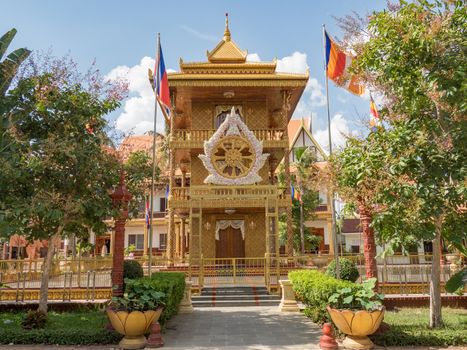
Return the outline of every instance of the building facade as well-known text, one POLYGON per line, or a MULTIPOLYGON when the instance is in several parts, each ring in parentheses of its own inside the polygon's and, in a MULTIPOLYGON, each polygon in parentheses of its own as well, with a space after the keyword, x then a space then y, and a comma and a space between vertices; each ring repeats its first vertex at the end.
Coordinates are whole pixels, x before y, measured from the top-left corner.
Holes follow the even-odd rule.
POLYGON ((170 126, 170 140, 168 223, 167 257, 174 258, 189 254, 190 262, 196 264, 200 258, 245 258, 279 254, 278 228, 278 212, 285 211, 291 215, 291 200, 288 186, 280 189, 275 179, 275 172, 278 165, 288 153, 287 125, 308 81, 308 74, 286 74, 276 73, 276 62, 250 62, 246 60, 247 52, 242 50, 232 41, 227 19, 223 38, 213 50, 207 52, 207 62, 185 62, 180 58, 180 72, 168 74, 171 97, 174 105, 170 126), (178 170, 181 174, 180 179, 175 175, 178 170))

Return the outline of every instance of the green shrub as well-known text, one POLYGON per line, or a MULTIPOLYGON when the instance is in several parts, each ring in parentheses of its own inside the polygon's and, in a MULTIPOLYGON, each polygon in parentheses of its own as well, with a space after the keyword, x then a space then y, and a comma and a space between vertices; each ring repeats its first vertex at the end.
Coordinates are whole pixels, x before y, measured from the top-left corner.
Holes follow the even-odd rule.
POLYGON ((305 314, 313 320, 311 321, 321 324, 330 320, 326 308, 328 304, 329 297, 340 289, 348 287, 354 287, 357 285, 348 281, 338 280, 334 278, 316 270, 301 270, 299 271, 291 271, 288 275, 298 299, 304 303, 306 307, 305 314))
MULTIPOLYGON (((339 257, 339 263, 340 279, 353 282, 357 281, 359 277, 359 272, 355 263, 347 258, 339 257)), ((329 276, 336 278, 335 260, 332 260, 327 267, 325 273, 329 276)))
POLYGON ((133 260, 124 260, 124 267, 123 265, 124 272, 123 270, 124 279, 131 279, 142 278, 144 275, 143 269, 139 263, 137 261, 133 260))
POLYGON ((107 330, 105 327, 108 322, 105 312, 87 310, 80 312, 59 312, 49 311, 47 317, 47 322, 44 329, 36 329, 26 330, 22 329, 21 323, 27 313, 23 312, 4 312, 0 313, 0 344, 48 344, 71 345, 112 344, 117 344, 122 337, 117 332, 107 330))
POLYGON ((418 346, 426 347, 433 346, 446 348, 449 346, 463 346, 467 345, 467 309, 453 309, 443 307, 442 311, 443 321, 443 327, 434 329, 428 328, 429 312, 429 308, 401 308, 397 312, 385 311, 384 322, 389 325, 389 329, 386 333, 370 335, 370 337, 377 345, 384 346, 418 346))
POLYGON ((34 329, 41 329, 45 327, 47 319, 47 315, 44 313, 40 311, 36 310, 29 310, 23 320, 21 321, 21 325, 23 329, 27 330, 34 329))
POLYGON ((123 337, 116 332, 102 329, 89 329, 85 330, 79 329, 35 329, 26 331, 20 328, 13 330, 0 328, 0 344, 43 344, 66 345, 81 345, 104 344, 117 344, 121 339, 123 337))
POLYGON ((146 288, 150 288, 155 291, 164 293, 164 297, 162 297, 162 301, 165 306, 159 321, 163 325, 173 316, 177 314, 180 303, 183 297, 185 285, 185 277, 184 273, 174 272, 156 272, 150 278, 146 277, 131 281, 127 281, 125 293, 138 293, 137 288, 143 283, 146 288))

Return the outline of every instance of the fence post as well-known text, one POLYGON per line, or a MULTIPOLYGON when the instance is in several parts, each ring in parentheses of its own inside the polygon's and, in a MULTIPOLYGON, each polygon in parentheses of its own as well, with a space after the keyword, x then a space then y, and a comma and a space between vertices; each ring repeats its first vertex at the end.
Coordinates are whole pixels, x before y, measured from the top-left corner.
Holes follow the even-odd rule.
POLYGON ((233 267, 233 283, 235 286, 236 282, 236 258, 232 258, 231 263, 232 261, 233 267))
POLYGON ((281 292, 282 296, 281 301, 279 306, 279 310, 282 312, 299 312, 299 308, 297 303, 295 299, 295 295, 292 287, 292 283, 288 280, 279 280, 279 283, 281 287, 281 292))
POLYGON ((193 309, 191 297, 191 289, 192 283, 192 281, 185 282, 185 288, 183 298, 180 304, 179 311, 179 313, 183 314, 184 313, 192 313, 193 309))

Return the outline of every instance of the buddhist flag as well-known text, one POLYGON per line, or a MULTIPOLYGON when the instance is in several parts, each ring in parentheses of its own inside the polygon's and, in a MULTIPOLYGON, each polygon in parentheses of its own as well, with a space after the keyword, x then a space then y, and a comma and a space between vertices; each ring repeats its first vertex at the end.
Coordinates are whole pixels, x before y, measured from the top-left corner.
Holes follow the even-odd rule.
POLYGON ((156 90, 156 94, 157 98, 166 117, 170 117, 170 110, 171 106, 169 88, 168 77, 164 61, 161 45, 159 45, 158 56, 156 59, 156 64, 154 72, 154 89, 156 90))
POLYGON ((329 78, 334 81, 337 85, 345 88, 352 93, 358 95, 362 95, 364 92, 364 86, 358 83, 356 76, 350 74, 348 70, 352 62, 352 57, 344 52, 329 36, 325 30, 325 42, 326 64, 326 73, 329 78))
POLYGON ((375 103, 370 93, 370 127, 372 131, 375 131, 376 129, 377 124, 380 119, 379 118, 379 114, 375 103))

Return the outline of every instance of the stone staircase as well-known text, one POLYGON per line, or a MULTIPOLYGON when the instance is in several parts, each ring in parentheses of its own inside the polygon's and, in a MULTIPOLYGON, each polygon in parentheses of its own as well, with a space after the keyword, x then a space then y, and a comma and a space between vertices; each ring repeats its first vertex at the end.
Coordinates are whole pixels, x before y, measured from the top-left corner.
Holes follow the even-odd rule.
POLYGON ((232 287, 208 287, 203 289, 200 295, 192 295, 192 301, 193 307, 236 307, 259 306, 278 306, 280 302, 280 296, 268 294, 267 288, 262 286, 246 287, 240 287, 234 286, 232 287))

